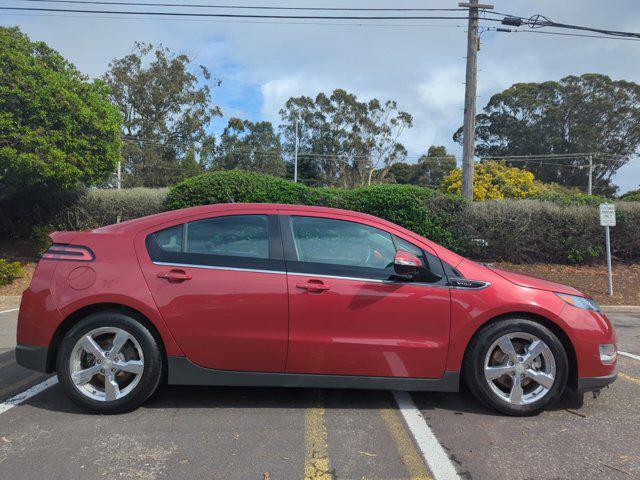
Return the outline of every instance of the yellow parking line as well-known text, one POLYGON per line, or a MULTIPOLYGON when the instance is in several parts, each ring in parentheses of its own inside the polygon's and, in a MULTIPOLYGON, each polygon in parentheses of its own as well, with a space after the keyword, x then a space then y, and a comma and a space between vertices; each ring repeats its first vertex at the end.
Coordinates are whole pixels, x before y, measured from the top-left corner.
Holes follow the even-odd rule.
POLYGON ((43 377, 43 373, 35 373, 27 377, 0 390, 0 397, 4 397, 6 393, 13 392, 25 386, 39 378, 43 377))
POLYGON ((1 362, 0 363, 0 368, 4 368, 4 367, 12 365, 16 363, 15 360, 16 359, 11 359, 1 362))
POLYGON ((396 410, 392 408, 381 408, 380 413, 395 443, 398 452, 411 477, 411 480, 433 480, 424 462, 418 452, 416 448, 396 410))
POLYGON ((623 372, 619 372, 618 374, 620 378, 622 378, 633 383, 640 384, 640 378, 635 377, 624 373, 623 372))
POLYGON ((333 480, 334 476, 330 469, 327 440, 327 434, 325 422, 325 409, 322 405, 322 398, 319 393, 314 402, 314 406, 307 408, 305 415, 305 442, 306 450, 304 480, 333 480))

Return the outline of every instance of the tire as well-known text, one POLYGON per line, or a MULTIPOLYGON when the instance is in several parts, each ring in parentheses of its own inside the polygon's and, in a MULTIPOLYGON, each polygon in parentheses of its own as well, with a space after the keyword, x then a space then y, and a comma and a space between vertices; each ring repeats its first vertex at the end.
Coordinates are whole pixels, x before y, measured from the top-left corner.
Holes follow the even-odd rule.
POLYGON ((567 355, 563 345, 554 333, 544 326, 532 320, 514 317, 510 317, 494 322, 482 328, 474 337, 469 345, 463 366, 463 375, 468 389, 484 404, 505 414, 513 416, 526 416, 535 415, 557 402, 566 388, 569 368, 567 355))
POLYGON ((99 414, 113 414, 126 412, 135 409, 148 399, 158 388, 163 373, 163 356, 157 341, 148 329, 135 319, 128 315, 118 311, 106 311, 89 315, 77 323, 64 337, 57 353, 56 362, 58 379, 68 397, 83 409, 99 414), (121 344, 121 349, 114 348, 114 343, 121 344))

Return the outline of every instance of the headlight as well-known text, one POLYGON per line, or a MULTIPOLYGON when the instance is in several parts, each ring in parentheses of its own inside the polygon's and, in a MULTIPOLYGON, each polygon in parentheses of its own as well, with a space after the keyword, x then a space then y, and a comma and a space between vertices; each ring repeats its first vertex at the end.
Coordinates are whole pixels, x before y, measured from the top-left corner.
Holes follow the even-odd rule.
POLYGON ((583 297, 561 293, 554 292, 557 296, 567 303, 575 307, 593 311, 597 312, 601 311, 598 303, 591 299, 583 297))
POLYGON ((603 364, 611 364, 615 362, 617 358, 617 352, 615 344, 601 344, 599 347, 600 359, 603 364))

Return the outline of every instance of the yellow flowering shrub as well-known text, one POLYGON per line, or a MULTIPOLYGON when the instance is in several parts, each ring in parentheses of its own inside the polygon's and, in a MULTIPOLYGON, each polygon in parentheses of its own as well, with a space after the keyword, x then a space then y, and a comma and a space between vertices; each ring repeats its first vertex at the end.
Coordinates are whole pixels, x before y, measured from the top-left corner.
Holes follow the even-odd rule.
MULTIPOLYGON (((487 161, 475 165, 474 178, 474 200, 481 201, 493 199, 516 198, 528 198, 538 195, 542 189, 536 182, 533 173, 516 167, 510 167, 500 162, 494 161, 487 161)), ((444 192, 461 194, 462 174, 461 169, 455 169, 441 182, 441 188, 444 192)))

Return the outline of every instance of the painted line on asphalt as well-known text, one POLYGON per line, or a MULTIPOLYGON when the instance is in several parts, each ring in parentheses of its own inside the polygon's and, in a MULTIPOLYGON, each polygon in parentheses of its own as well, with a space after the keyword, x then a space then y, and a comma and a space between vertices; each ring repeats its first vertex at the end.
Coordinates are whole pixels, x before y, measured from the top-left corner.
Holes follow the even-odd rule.
POLYGON ((1 362, 0 363, 0 368, 4 368, 4 367, 12 365, 16 363, 14 358, 11 358, 11 359, 1 362))
POLYGON ((631 353, 620 351, 618 351, 618 354, 623 356, 626 357, 640 361, 640 355, 633 354, 631 353))
POLYGON ((42 382, 24 391, 5 401, 0 403, 0 414, 4 413, 27 400, 52 386, 57 384, 58 382, 57 376, 53 376, 42 382))
POLYGON ((416 448, 413 441, 399 416, 394 408, 381 408, 379 411, 386 425, 387 429, 391 435, 395 443, 397 451, 401 458, 402 462, 407 469, 411 477, 411 480, 433 480, 422 457, 416 448))
POLYGON ((640 378, 635 377, 624 373, 623 372, 619 372, 618 375, 619 377, 624 379, 630 382, 635 383, 640 385, 640 378))
POLYGON ((36 372, 33 372, 27 377, 19 380, 1 389, 0 390, 0 398, 1 398, 10 393, 16 392, 21 388, 33 382, 42 378, 44 374, 36 372))
POLYGON ((314 400, 314 405, 306 409, 305 416, 305 442, 306 452, 305 457, 304 480, 333 480, 334 476, 330 469, 330 465, 328 452, 327 435, 325 420, 325 407, 324 409, 321 393, 315 393, 318 395, 314 400))
POLYGON ((419 409, 417 408, 408 392, 394 391, 392 393, 406 423, 414 438, 423 457, 435 479, 436 480, 461 480, 453 464, 437 439, 427 424, 419 409))
POLYGON ((17 311, 20 309, 18 308, 12 308, 14 309, 3 310, 5 311, 0 311, 0 314, 8 313, 12 312, 17 311))

